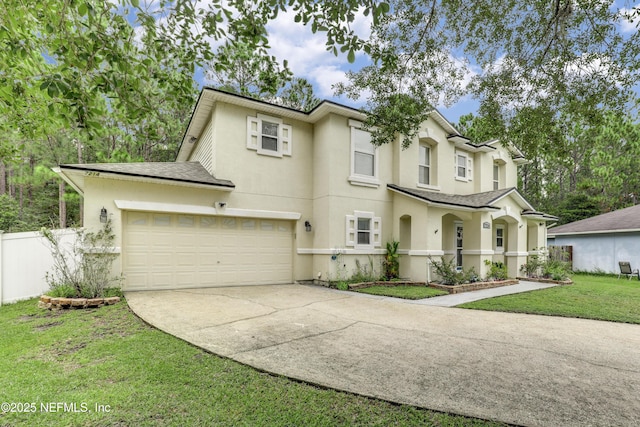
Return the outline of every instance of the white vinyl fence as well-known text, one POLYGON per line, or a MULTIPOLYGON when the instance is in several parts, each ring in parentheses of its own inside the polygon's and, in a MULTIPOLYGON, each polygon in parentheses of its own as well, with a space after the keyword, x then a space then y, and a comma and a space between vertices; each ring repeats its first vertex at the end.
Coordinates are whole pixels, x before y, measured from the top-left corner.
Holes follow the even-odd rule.
MULTIPOLYGON (((0 232, 0 305, 38 296, 45 292, 48 288, 45 278, 47 272, 52 271, 53 261, 49 246, 44 238, 38 232, 6 233, 0 232)), ((76 236, 74 229, 53 230, 60 237, 62 245, 71 248, 76 236)))

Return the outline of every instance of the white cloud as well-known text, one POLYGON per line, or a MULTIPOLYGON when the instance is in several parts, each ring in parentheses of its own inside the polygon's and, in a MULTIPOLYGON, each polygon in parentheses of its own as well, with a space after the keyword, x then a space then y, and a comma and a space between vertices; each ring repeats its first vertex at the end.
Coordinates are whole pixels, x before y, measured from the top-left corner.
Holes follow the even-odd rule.
MULTIPOLYGON (((268 25, 269 39, 271 48, 270 52, 280 60, 287 59, 291 70, 296 77, 304 77, 312 83, 318 97, 322 99, 334 98, 332 86, 340 82, 346 81, 346 71, 366 59, 363 54, 357 54, 356 59, 356 64, 349 64, 344 53, 336 57, 333 53, 326 50, 326 33, 320 32, 312 33, 310 27, 306 27, 294 21, 294 14, 291 10, 280 14, 277 19, 268 25)), ((356 34, 363 38, 369 37, 371 18, 359 14, 351 27, 356 34)))
POLYGON ((640 25, 640 3, 635 6, 635 10, 623 8, 619 10, 620 22, 620 28, 623 33, 632 33, 636 32, 640 30, 639 23, 640 25), (624 16, 627 15, 632 17, 632 22, 624 16))

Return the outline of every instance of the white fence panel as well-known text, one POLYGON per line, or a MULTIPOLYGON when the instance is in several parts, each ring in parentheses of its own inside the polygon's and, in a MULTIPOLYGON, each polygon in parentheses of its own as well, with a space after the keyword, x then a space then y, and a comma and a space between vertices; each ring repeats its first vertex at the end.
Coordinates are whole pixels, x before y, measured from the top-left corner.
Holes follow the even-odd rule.
MULTIPOLYGON (((44 293, 48 288, 45 278, 46 273, 52 271, 53 265, 53 260, 48 243, 38 232, 25 232, 21 233, 0 234, 0 304, 9 303, 38 296, 44 293)), ((53 230, 60 237, 62 246, 70 249, 76 237, 75 230, 71 229, 53 230)), ((74 259, 69 261, 73 263, 74 259)))

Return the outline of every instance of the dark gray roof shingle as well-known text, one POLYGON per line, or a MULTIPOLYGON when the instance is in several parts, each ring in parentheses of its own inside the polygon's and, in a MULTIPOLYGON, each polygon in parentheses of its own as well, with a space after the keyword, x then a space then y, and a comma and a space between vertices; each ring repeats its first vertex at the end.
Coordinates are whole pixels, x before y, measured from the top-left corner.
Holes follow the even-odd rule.
POLYGON ((126 176, 140 177, 197 184, 228 187, 232 188, 236 186, 229 180, 218 179, 213 176, 198 162, 146 162, 142 163, 104 163, 82 164, 75 164, 59 165, 63 169, 80 170, 107 173, 126 176))
POLYGON ((555 227, 548 229, 548 236, 562 234, 570 234, 596 232, 619 232, 631 230, 640 230, 640 204, 630 207, 607 213, 555 227))
POLYGON ((514 188, 508 188, 479 193, 464 195, 447 194, 438 192, 401 187, 394 184, 388 184, 387 187, 398 192, 413 196, 429 202, 454 206, 470 208, 489 208, 498 209, 491 204, 514 191, 518 191, 514 188))

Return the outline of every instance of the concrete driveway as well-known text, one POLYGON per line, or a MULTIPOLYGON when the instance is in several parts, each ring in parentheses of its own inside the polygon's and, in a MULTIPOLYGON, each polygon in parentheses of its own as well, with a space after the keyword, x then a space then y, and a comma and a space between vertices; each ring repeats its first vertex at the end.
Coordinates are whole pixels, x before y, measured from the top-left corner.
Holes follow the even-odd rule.
POLYGON ((402 300, 338 291, 320 287, 299 285, 266 285, 260 286, 161 291, 129 292, 125 295, 129 305, 141 318, 160 329, 210 351, 269 372, 341 390, 441 411, 529 426, 640 426, 640 325, 529 315, 487 312, 414 304, 402 300))

